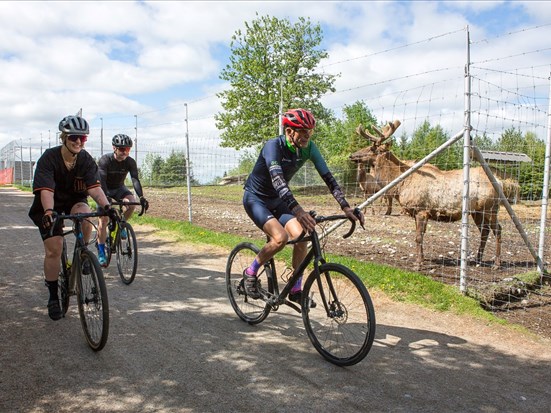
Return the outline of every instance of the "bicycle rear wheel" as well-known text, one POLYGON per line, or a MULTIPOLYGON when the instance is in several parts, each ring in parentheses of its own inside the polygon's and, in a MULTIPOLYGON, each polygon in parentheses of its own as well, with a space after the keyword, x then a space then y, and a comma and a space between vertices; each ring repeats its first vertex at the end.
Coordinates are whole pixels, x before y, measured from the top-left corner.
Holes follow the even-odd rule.
POLYGON ((118 232, 116 243, 117 243, 116 253, 117 269, 123 283, 128 284, 132 283, 136 275, 138 262, 138 253, 136 236, 132 226, 128 223, 123 223, 118 232), (127 235, 126 239, 121 239, 121 232, 122 228, 126 228, 127 235))
POLYGON ((69 283, 69 279, 71 272, 71 268, 69 262, 68 263, 67 244, 65 238, 63 238, 63 247, 61 257, 61 263, 60 270, 58 278, 58 294, 60 299, 61 307, 63 315, 67 313, 69 305, 70 299, 69 283))
POLYGON ((374 341, 376 324, 374 307, 366 287, 354 272, 339 264, 328 263, 320 265, 320 277, 317 279, 315 272, 311 273, 304 286, 301 306, 304 324, 309 338, 316 349, 323 357, 332 363, 341 366, 348 366, 358 363, 368 354, 374 341), (317 306, 309 309, 309 296, 316 302, 317 306))
POLYGON ((101 350, 105 345, 107 341, 109 329, 109 309, 106 285, 101 267, 95 255, 87 250, 82 250, 80 257, 80 268, 77 269, 77 299, 81 323, 87 341, 90 347, 95 351, 101 350))
MULTIPOLYGON (((257 324, 263 321, 267 317, 271 310, 271 306, 266 303, 261 299, 252 299, 246 295, 243 283, 243 272, 253 261, 259 251, 258 247, 250 243, 239 243, 231 252, 227 260, 226 273, 226 283, 228 296, 231 304, 235 312, 242 320, 251 324, 257 324)), ((270 274, 267 273, 274 270, 271 262, 268 266, 264 266, 258 274, 259 288, 267 289, 268 292, 273 293, 273 287, 270 274)))

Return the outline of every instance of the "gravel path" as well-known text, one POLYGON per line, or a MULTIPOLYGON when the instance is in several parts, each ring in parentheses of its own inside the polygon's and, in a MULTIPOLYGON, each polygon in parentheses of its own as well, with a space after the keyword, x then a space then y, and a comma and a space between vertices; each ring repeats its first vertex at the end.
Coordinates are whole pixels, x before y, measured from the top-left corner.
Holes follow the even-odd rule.
POLYGON ((26 215, 32 196, 10 188, 0 186, 0 304, 0 412, 313 412, 330 411, 353 412, 538 412, 549 411, 551 372, 550 341, 462 317, 434 312, 414 306, 389 301, 384 295, 373 293, 378 325, 375 344, 366 359, 355 367, 339 368, 323 360, 308 342, 300 316, 284 308, 257 326, 249 326, 238 319, 228 302, 225 291, 224 272, 227 251, 180 244, 146 226, 136 226, 141 259, 136 280, 129 287, 121 284, 113 265, 106 270, 109 294, 111 328, 108 343, 101 352, 95 353, 86 346, 73 296, 67 317, 55 323, 48 318, 46 307, 47 293, 41 272, 43 248, 38 232, 26 215))

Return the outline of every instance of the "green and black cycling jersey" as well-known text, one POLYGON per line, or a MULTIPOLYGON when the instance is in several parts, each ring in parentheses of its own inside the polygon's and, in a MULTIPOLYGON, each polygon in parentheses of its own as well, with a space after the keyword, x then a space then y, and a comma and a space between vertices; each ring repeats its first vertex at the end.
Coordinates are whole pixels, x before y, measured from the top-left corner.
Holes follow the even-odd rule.
POLYGON ((287 184, 308 159, 312 161, 317 171, 328 187, 334 197, 342 208, 349 207, 343 192, 328 168, 326 163, 314 142, 309 141, 308 146, 297 151, 287 140, 285 136, 281 135, 266 142, 251 173, 245 182, 244 189, 259 196, 269 198, 280 198, 285 201, 291 211, 299 205, 287 184))

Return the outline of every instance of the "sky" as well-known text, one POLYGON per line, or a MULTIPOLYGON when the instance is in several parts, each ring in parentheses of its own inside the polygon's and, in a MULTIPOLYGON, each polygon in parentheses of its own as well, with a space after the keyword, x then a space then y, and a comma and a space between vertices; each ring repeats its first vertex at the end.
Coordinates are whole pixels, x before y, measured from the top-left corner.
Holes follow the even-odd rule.
POLYGON ((298 17, 308 18, 323 29, 323 47, 330 55, 319 70, 340 74, 335 84, 336 92, 324 97, 323 103, 337 113, 342 106, 364 98, 366 93, 363 85, 384 80, 386 89, 390 78, 397 88, 409 74, 426 70, 426 60, 440 59, 462 71, 465 53, 465 27, 469 28, 471 40, 477 44, 478 57, 498 53, 511 56, 535 50, 541 51, 523 58, 525 65, 550 68, 551 8, 548 1, 455 1, 451 2, 423 1, 307 1, 229 1, 83 1, 1 1, 0 7, 0 148, 15 139, 32 143, 54 141, 60 119, 81 109, 92 128, 90 140, 97 138, 101 129, 109 137, 117 133, 139 134, 140 144, 159 145, 167 136, 181 139, 190 127, 190 135, 217 136, 213 115, 222 109, 216 94, 228 87, 219 77, 221 70, 229 63, 231 36, 258 16, 270 15, 295 22, 298 17), (402 50, 403 45, 417 44, 419 48, 402 50), (506 36, 519 31, 523 36, 506 36), (184 127, 186 115, 191 122, 184 127))

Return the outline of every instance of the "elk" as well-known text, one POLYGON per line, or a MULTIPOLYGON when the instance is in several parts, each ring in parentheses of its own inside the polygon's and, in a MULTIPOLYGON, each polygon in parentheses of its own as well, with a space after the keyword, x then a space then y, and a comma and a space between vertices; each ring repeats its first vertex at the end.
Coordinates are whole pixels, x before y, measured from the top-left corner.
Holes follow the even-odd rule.
MULTIPOLYGON (((416 227, 416 269, 420 269, 424 261, 423 240, 429 220, 454 222, 460 220, 462 216, 463 170, 442 171, 434 165, 426 164, 394 186, 392 190, 404 211, 415 219, 416 227)), ((500 267, 501 243, 501 227, 498 221, 498 212, 500 204, 499 196, 482 168, 470 168, 470 182, 469 211, 481 235, 480 243, 476 258, 477 262, 481 262, 490 229, 496 238, 496 250, 494 267, 500 267)), ((391 152, 391 143, 386 143, 400 125, 399 120, 387 124, 382 130, 372 127, 378 136, 375 136, 360 125, 356 130, 357 134, 367 139, 372 144, 350 155, 350 161, 370 164, 376 183, 383 187, 412 167, 398 158, 391 152)))
MULTIPOLYGON (((372 195, 378 192, 383 186, 378 183, 375 178, 371 173, 366 170, 366 164, 357 161, 357 174, 356 178, 359 186, 363 193, 366 199, 372 195)), ((393 196, 385 194, 383 197, 386 204, 386 210, 385 215, 391 215, 392 211, 392 202, 393 196)), ((372 209, 372 213, 375 214, 373 207, 372 209)))

